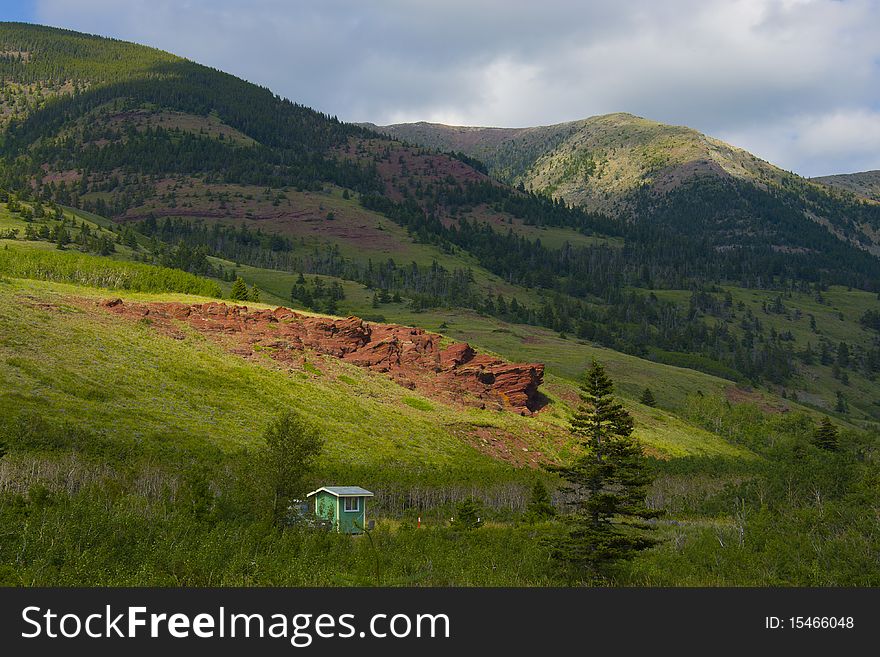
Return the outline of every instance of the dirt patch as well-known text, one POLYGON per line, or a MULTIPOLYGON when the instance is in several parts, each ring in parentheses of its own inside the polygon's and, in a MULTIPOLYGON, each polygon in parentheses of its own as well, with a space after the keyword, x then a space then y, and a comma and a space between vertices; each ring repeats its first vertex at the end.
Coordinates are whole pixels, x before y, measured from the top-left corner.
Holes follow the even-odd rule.
POLYGON ((767 413, 779 414, 789 412, 790 408, 787 404, 772 402, 759 392, 745 389, 735 386, 730 386, 725 389, 725 396, 728 401, 732 403, 747 403, 756 405, 763 411, 767 413))
POLYGON ((18 59, 26 63, 30 61, 30 51, 13 50, 5 50, 0 52, 0 57, 11 59, 18 59))
POLYGON ((522 435, 516 434, 495 427, 479 427, 475 429, 464 425, 459 428, 454 428, 453 433, 474 447, 482 453, 496 459, 504 461, 518 467, 528 466, 533 468, 537 468, 548 461, 539 450, 532 449, 522 435))
POLYGON ((667 167, 653 175, 652 193, 659 196, 666 195, 683 184, 701 176, 728 178, 729 174, 716 162, 709 160, 696 160, 667 167))
POLYGON ((406 197, 400 186, 406 187, 413 194, 416 190, 415 183, 423 186, 440 185, 456 185, 463 186, 471 182, 487 182, 499 184, 463 162, 453 157, 395 143, 390 146, 386 140, 362 139, 351 139, 347 145, 338 151, 339 155, 345 159, 356 162, 362 160, 365 155, 372 157, 378 174, 385 183, 385 195, 396 201, 401 201, 406 197))
POLYGON ((342 319, 308 316, 280 307, 273 310, 251 310, 246 307, 214 302, 202 304, 162 303, 124 303, 120 298, 100 302, 103 308, 117 316, 146 321, 150 327, 176 339, 184 338, 181 327, 186 326, 212 338, 229 352, 245 358, 258 359, 266 356, 281 363, 301 365, 303 352, 309 349, 384 374, 402 386, 445 401, 500 410, 505 409, 528 415, 538 411, 547 401, 537 390, 543 380, 544 365, 509 363, 494 357, 477 353, 466 343, 454 343, 446 347, 441 336, 421 329, 396 325, 367 323, 356 317, 342 319))
POLYGON ((355 204, 320 192, 274 190, 268 197, 263 188, 249 186, 209 184, 194 178, 174 179, 168 178, 155 182, 155 195, 138 206, 130 208, 116 221, 139 221, 151 216, 161 220, 166 217, 215 221, 228 225, 238 226, 245 222, 265 231, 296 238, 327 240, 349 244, 357 248, 394 254, 400 251, 400 231, 385 230, 384 225, 392 226, 392 222, 355 204))

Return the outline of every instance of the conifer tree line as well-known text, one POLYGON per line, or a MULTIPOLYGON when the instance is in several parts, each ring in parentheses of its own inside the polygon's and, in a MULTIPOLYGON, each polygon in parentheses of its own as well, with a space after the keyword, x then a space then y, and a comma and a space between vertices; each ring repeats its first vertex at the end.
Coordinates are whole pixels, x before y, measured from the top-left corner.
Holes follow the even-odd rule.
MULTIPOLYGON (((473 274, 465 269, 448 270, 435 262, 428 266, 411 263, 407 265, 399 264, 390 258, 380 263, 361 264, 342 256, 337 245, 310 248, 280 234, 249 229, 245 223, 237 227, 195 220, 165 218, 161 221, 150 217, 134 224, 138 231, 152 239, 151 249, 156 254, 173 253, 186 245, 187 252, 199 252, 254 266, 304 274, 318 274, 355 281, 389 295, 404 295, 417 310, 444 306, 459 306, 482 309, 485 299, 475 290, 473 274), (169 250, 169 244, 177 244, 169 250)), ((304 288, 290 291, 292 299, 307 302, 314 292, 307 293, 304 288)), ((342 300, 343 296, 336 296, 335 301, 342 300)))

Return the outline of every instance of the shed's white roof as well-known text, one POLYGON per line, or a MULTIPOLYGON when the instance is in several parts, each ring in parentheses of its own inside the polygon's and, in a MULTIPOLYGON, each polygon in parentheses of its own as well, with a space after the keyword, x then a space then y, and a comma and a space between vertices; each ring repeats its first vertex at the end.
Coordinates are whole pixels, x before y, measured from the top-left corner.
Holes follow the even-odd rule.
POLYGON ((308 493, 307 497, 314 495, 321 491, 325 491, 337 497, 354 497, 352 496, 362 497, 375 496, 372 492, 357 486, 325 486, 309 493, 308 493))

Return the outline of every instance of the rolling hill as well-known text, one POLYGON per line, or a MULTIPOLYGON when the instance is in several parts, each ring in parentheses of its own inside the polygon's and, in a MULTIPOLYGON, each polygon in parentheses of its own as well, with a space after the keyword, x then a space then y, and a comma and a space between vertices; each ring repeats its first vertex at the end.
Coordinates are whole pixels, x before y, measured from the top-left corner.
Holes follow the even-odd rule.
MULTIPOLYGON (((108 256, 111 233, 141 260, 229 281, 245 270, 283 302, 335 313, 341 299, 317 301, 312 285, 295 283, 304 273, 367 287, 375 314, 393 298, 414 314, 448 308, 479 313, 512 323, 539 326, 642 358, 699 369, 741 383, 797 389, 812 400, 826 375, 812 372, 811 352, 837 350, 843 340, 823 335, 823 325, 806 334, 755 316, 751 307, 732 308, 722 296, 740 287, 767 291, 775 309, 796 294, 819 299, 835 284, 873 292, 880 289, 880 260, 871 254, 875 206, 783 172, 741 150, 690 130, 619 113, 555 126, 521 129, 454 128, 425 124, 392 127, 393 138, 325 116, 229 75, 148 47, 38 26, 2 23, 0 71, 4 81, 0 184, 13 192, 12 206, 30 203, 21 219, 39 218, 46 226, 29 237, 53 241, 59 228, 50 218, 65 206, 94 218, 105 230, 86 235, 71 224, 62 227, 93 252, 108 256), (486 160, 491 178, 475 158, 486 160)), ((862 328, 846 346, 860 349, 848 376, 872 378, 876 367, 871 334, 862 328)), ((829 399, 827 385, 817 404, 831 408, 840 389, 829 399)), ((805 322, 820 315, 804 308, 791 321, 805 322)))
POLYGON ((625 113, 617 113, 554 125, 524 128, 481 128, 422 123, 372 127, 390 136, 441 150, 462 152, 486 163, 491 174, 513 185, 523 183, 526 187, 564 198, 569 203, 600 208, 613 208, 616 201, 646 184, 672 188, 702 173, 724 174, 743 180, 782 180, 784 173, 748 153, 686 127, 666 125, 625 113))
POLYGON ((522 128, 480 128, 421 123, 380 126, 363 124, 397 139, 446 151, 460 152, 485 162, 490 174, 509 184, 518 185, 587 209, 627 216, 633 221, 671 223, 675 214, 688 213, 690 226, 675 223, 675 229, 695 229, 704 234, 720 233, 717 248, 731 248, 756 235, 769 240, 776 249, 816 248, 797 237, 802 230, 820 236, 809 223, 818 223, 838 238, 875 254, 880 252, 875 237, 880 209, 862 205, 850 195, 828 193, 824 187, 780 169, 743 150, 686 127, 667 125, 629 114, 617 113, 549 126, 522 128), (791 215, 791 226, 773 226, 780 215, 791 215), (699 205, 699 214, 692 213, 694 204, 699 205))

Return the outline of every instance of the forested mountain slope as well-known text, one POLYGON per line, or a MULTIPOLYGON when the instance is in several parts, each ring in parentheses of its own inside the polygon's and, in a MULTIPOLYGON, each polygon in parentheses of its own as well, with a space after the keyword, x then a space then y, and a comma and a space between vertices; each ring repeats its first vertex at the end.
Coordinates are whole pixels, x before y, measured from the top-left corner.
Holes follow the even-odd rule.
POLYGON ((593 359, 604 363, 646 453, 652 479, 644 503, 667 514, 655 524, 661 544, 618 568, 605 583, 653 585, 877 585, 877 428, 880 417, 880 267, 868 244, 875 206, 796 178, 692 132, 618 114, 583 126, 492 133, 482 143, 506 148, 503 162, 521 180, 463 142, 422 145, 343 123, 232 76, 150 48, 57 29, 5 23, 0 32, 0 585, 570 585, 553 560, 547 540, 569 523, 532 513, 536 489, 565 515, 570 495, 542 465, 569 463, 580 449, 568 428, 584 370, 593 359), (374 543, 326 532, 292 529, 279 516, 267 428, 289 410, 327 439, 307 484, 356 483, 376 492, 370 503, 374 543), (448 525, 467 499, 485 521, 473 532, 448 525), (838 437, 820 447, 812 439, 820 420, 838 437), (585 183, 587 208, 562 197, 585 183))

